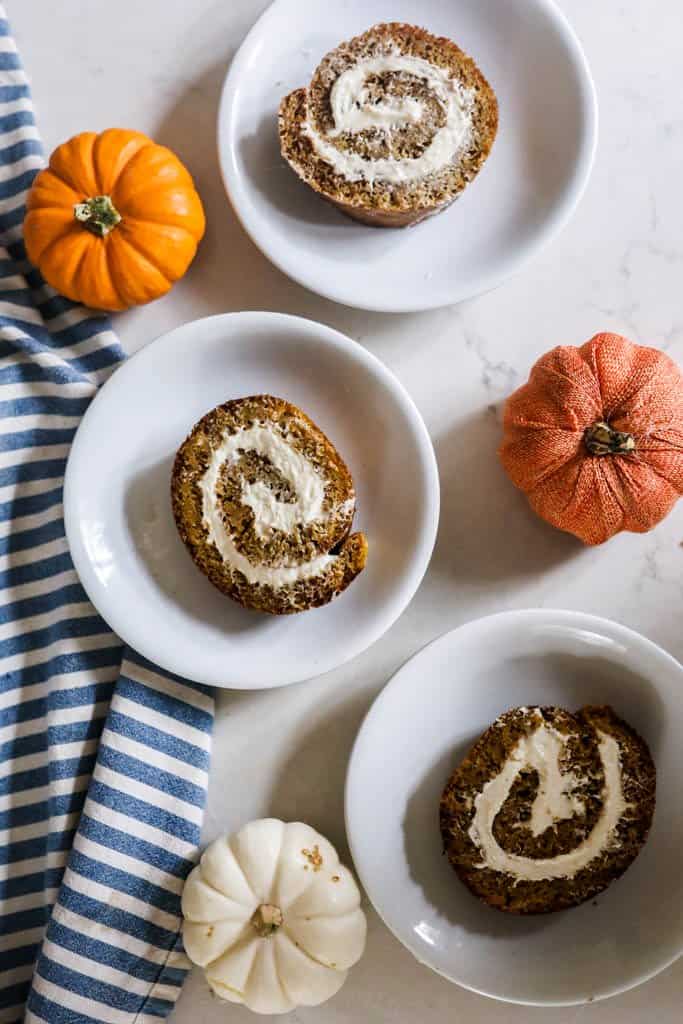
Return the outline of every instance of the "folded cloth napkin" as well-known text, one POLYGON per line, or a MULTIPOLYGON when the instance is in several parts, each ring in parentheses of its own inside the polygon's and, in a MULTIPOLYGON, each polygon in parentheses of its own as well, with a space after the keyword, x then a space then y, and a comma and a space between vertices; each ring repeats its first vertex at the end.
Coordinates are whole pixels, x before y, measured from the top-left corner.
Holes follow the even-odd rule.
POLYGON ((27 82, 0 5, 0 1022, 43 1021, 52 1024, 142 1024, 168 1015, 177 997, 188 966, 179 938, 181 888, 197 854, 207 783, 213 703, 208 689, 160 671, 120 643, 88 601, 73 568, 66 543, 62 511, 62 484, 67 452, 79 420, 99 385, 124 356, 107 320, 56 295, 27 263, 20 234, 27 188, 43 162, 27 82))

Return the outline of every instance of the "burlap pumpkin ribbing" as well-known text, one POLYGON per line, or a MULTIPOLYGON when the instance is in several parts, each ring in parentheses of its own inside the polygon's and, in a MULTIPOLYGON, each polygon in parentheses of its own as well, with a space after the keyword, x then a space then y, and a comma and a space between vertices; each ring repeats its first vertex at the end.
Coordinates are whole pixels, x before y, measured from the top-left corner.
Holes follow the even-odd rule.
POLYGON ((647 532, 663 519, 683 492, 683 374, 670 357, 656 349, 639 346, 618 335, 605 333, 597 335, 581 347, 558 347, 542 357, 532 369, 529 380, 507 400, 504 417, 504 439, 499 453, 506 471, 515 485, 525 492, 533 509, 553 526, 576 535, 586 544, 601 544, 620 531, 647 532))

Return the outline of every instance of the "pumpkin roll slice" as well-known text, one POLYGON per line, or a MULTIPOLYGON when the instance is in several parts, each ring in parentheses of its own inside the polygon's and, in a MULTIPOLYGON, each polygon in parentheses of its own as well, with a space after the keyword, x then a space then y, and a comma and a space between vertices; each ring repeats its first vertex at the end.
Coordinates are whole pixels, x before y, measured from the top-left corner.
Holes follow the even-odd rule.
POLYGON ((522 707, 505 712, 482 735, 448 781, 441 801, 440 820, 445 852, 459 877, 477 897, 496 909, 519 914, 539 914, 573 907, 599 894, 634 861, 648 836, 655 805, 656 772, 647 745, 610 707, 588 707, 574 714, 555 707, 522 707))
POLYGON ((351 533, 355 509, 355 492, 351 474, 331 442, 301 410, 278 397, 257 396, 227 402, 211 411, 197 423, 177 453, 172 476, 172 505, 177 528, 195 563, 218 589, 248 608, 275 614, 296 613, 326 604, 349 585, 366 565, 367 543, 363 533, 351 533))
POLYGON ((472 59, 448 39, 433 36, 421 28, 399 23, 380 24, 329 53, 318 66, 308 87, 296 90, 282 100, 279 113, 279 129, 282 155, 303 181, 349 216, 375 226, 408 226, 446 208, 476 176, 490 152, 497 132, 498 110, 496 95, 472 59))

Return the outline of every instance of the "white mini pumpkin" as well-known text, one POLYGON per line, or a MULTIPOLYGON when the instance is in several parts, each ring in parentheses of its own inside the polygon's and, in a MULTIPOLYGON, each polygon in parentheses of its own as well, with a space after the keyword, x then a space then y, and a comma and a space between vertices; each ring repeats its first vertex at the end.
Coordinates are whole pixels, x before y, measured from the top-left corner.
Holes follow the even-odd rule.
POLYGON ((360 893, 351 873, 340 864, 338 854, 327 840, 306 824, 267 819, 251 822, 233 837, 222 837, 211 844, 187 879, 182 897, 184 947, 191 960, 204 968, 207 981, 216 995, 262 1014, 281 1014, 300 1006, 317 1006, 335 994, 344 983, 349 969, 363 954, 366 935, 366 918, 360 907, 360 893))

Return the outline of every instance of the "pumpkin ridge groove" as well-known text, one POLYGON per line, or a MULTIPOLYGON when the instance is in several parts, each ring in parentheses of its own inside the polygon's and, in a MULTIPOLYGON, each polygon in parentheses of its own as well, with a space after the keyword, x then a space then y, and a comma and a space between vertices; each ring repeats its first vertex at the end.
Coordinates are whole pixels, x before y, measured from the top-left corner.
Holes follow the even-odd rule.
MULTIPOLYGON (((39 170, 36 179, 41 175, 51 176, 77 196, 84 196, 83 192, 68 181, 65 176, 48 164, 48 165, 39 170)), ((27 206, 28 210, 64 209, 64 202, 61 201, 55 204, 47 205, 42 203, 32 206, 27 206)), ((43 177, 43 184, 47 178, 43 177)), ((31 198, 31 192, 28 197, 31 198)))
POLYGON ((321 912, 308 912, 304 915, 295 913, 294 915, 287 915, 296 920, 301 920, 312 921, 330 918, 339 918, 355 911, 344 911, 339 913, 335 913, 329 909, 321 912))
MULTIPOLYGON (((565 503, 560 510, 558 514, 563 517, 575 498, 578 486, 578 482, 581 472, 581 468, 579 456, 578 455, 570 460, 555 468, 550 475, 545 476, 531 487, 527 492, 530 499, 537 501, 543 495, 538 492, 543 490, 543 485, 554 475, 558 473, 564 468, 569 467, 575 462, 579 461, 579 467, 576 481, 565 503)), ((547 516, 543 513, 543 518, 550 521, 547 516)))
MULTIPOLYGON (((132 224, 132 223, 147 224, 162 226, 171 226, 187 232, 196 243, 201 239, 202 235, 193 233, 185 224, 180 222, 187 219, 183 216, 179 216, 177 224, 173 219, 173 213, 165 213, 156 217, 147 212, 144 217, 145 218, 132 216, 124 213, 124 217, 127 223, 132 224)), ((125 207, 125 199, 120 205, 125 207)))
POLYGON ((190 188, 194 188, 193 178, 188 170, 171 151, 164 147, 158 146, 162 149, 177 162, 174 166, 175 176, 170 179, 165 179, 152 171, 148 171, 143 179, 135 184, 124 181, 126 177, 134 177, 137 171, 135 165, 149 147, 139 150, 132 156, 125 169, 125 173, 122 171, 114 185, 112 191, 123 191, 125 197, 129 199, 137 198, 146 191, 163 192, 177 190, 185 193, 190 188))
MULTIPOLYGON (((678 421, 675 411, 667 412, 666 417, 651 419, 651 429, 654 432, 671 427, 679 435, 683 442, 683 427, 678 426, 678 421)), ((634 412, 638 412, 641 410, 636 408, 630 415, 632 416, 634 412)), ((676 389, 672 387, 674 394, 676 389)))
POLYGON ((152 261, 147 254, 142 252, 140 248, 135 243, 133 239, 126 233, 121 233, 119 236, 119 243, 123 242, 126 245, 135 251, 136 255, 148 265, 168 281, 170 280, 157 264, 152 261))
MULTIPOLYGON (((569 375, 554 365, 538 367, 538 363, 533 369, 532 373, 535 377, 537 370, 540 377, 540 373, 556 377, 561 380, 566 381, 572 388, 586 396, 595 405, 598 410, 603 411, 602 400, 602 395, 597 380, 595 380, 595 387, 596 393, 592 394, 585 384, 569 375)), ((586 365, 590 371, 590 366, 586 363, 586 365)))
POLYGON ((621 521, 622 525, 629 518, 623 500, 623 496, 615 486, 614 481, 610 479, 610 470, 617 472, 615 465, 611 462, 596 466, 596 474, 600 476, 606 489, 619 509, 621 514, 621 521))
POLYGON ((651 401, 641 401, 630 408, 618 411, 614 418, 632 419, 647 410, 650 421, 657 427, 678 422, 677 417, 679 416, 680 400, 679 396, 680 380, 673 380, 662 385, 661 394, 657 394, 657 409, 650 410, 651 401), (666 412, 662 415, 659 410, 663 406, 666 412), (664 418, 658 419, 661 414, 664 418))
POLYGON ((273 895, 278 892, 279 883, 282 867, 282 854, 285 844, 285 839, 287 827, 286 824, 281 831, 279 845, 275 862, 275 871, 271 880, 269 897, 275 896, 273 895))
POLYGON ((578 468, 575 482, 570 494, 562 508, 561 512, 562 516, 566 514, 570 506, 576 499, 580 481, 584 466, 578 454, 566 464, 570 467, 574 462, 578 463, 578 468))
POLYGON ((299 953, 315 964, 324 968, 330 968, 330 965, 325 963, 317 958, 299 943, 284 924, 281 932, 284 932, 287 938, 299 953))
MULTIPOLYGON (((248 879, 236 854, 232 844, 227 837, 224 837, 224 842, 230 853, 234 862, 234 865, 238 870, 245 887, 248 891, 255 905, 258 901, 257 897, 248 879)), ((223 895, 229 895, 227 892, 223 895)), ((240 903, 239 905, 245 905, 240 903)), ((231 896, 230 898, 235 898, 231 896)), ((236 900, 235 902, 240 902, 236 900)))
MULTIPOLYGON (((241 995, 244 998, 249 987, 249 983, 254 973, 256 964, 259 954, 259 946, 257 940, 254 946, 254 953, 244 982, 244 986, 241 995)), ((254 939, 250 938, 245 940, 245 945, 255 941, 254 939)))
POLYGON ((42 213, 51 211, 63 214, 67 217, 67 209, 64 205, 57 204, 46 205, 34 206, 26 212, 42 213))
MULTIPOLYGON (((148 217, 143 218, 126 215, 125 220, 125 224, 131 234, 135 228, 148 226, 166 228, 172 228, 176 231, 181 232, 193 241, 197 241, 195 237, 185 225, 169 223, 168 219, 164 220, 160 219, 156 220, 148 217)), ((128 231, 125 236, 128 237, 128 231)), ((121 222, 124 223, 123 217, 121 222)))
MULTIPOLYGON (((65 217, 65 222, 60 230, 60 233, 56 234, 45 246, 40 252, 40 261, 50 251, 55 244, 62 244, 64 240, 75 233, 74 226, 72 217, 67 220, 65 217)), ((61 212, 62 208, 58 207, 48 207, 29 211, 27 218, 33 213, 41 213, 45 210, 56 210, 61 212)))
MULTIPOLYGON (((249 931, 249 922, 247 921, 242 931, 229 946, 221 950, 213 959, 206 962, 203 968, 207 971, 221 959, 228 951, 244 947, 248 942, 253 939, 249 931)), ((226 985, 225 988, 232 988, 226 985)))
MULTIPOLYGON (((674 495, 677 495, 677 490, 674 484, 666 477, 661 474, 658 469, 646 460, 640 460, 639 465, 643 466, 650 473, 672 490, 674 495)), ((626 471, 626 466, 623 465, 618 467, 620 474, 624 476, 626 482, 632 486, 632 478, 629 477, 626 471)), ((671 508, 676 499, 674 496, 671 508)))
MULTIPOLYGON (((603 381, 606 389, 611 385, 609 379, 617 353, 613 349, 616 341, 620 346, 624 339, 610 332, 601 332, 586 343, 579 350, 581 357, 589 368, 598 388, 602 401, 604 419, 614 418, 619 407, 629 397, 622 394, 629 385, 631 374, 621 384, 622 393, 617 394, 609 406, 603 393, 603 381), (610 356, 610 362, 605 362, 606 356, 610 356)), ((631 396, 639 390, 639 385, 627 394, 631 396)))
MULTIPOLYGON (((63 184, 80 196, 87 197, 83 191, 65 177, 65 175, 61 173, 51 166, 48 165, 47 169, 63 184)), ((41 209, 45 209, 47 207, 40 207, 41 209)))
POLYGON ((523 420, 522 422, 516 417, 509 421, 507 425, 524 428, 524 430, 545 431, 556 431, 560 433, 577 436, 581 436, 583 432, 583 428, 574 429, 536 420, 523 420))
POLYGON ((126 309, 126 302, 125 297, 120 288, 118 279, 112 269, 108 241, 107 236, 99 241, 104 244, 104 259, 113 291, 118 298, 122 309, 126 309))
POLYGON ((236 988, 225 983, 216 981, 214 984, 219 990, 224 990, 233 993, 238 996, 240 1000, 244 1000, 245 993, 236 988))
MULTIPOLYGON (((251 911, 252 908, 241 902, 233 896, 219 889, 206 879, 206 878, 202 873, 202 881, 205 886, 220 896, 231 901, 241 907, 246 911, 251 911)), ((251 887, 245 878, 245 882, 251 893, 251 887)), ((254 895, 254 903, 258 902, 254 895)))
POLYGON ((658 438, 651 435, 639 441, 640 461, 648 465, 654 472, 656 469, 645 456, 649 453, 679 453, 683 452, 683 438, 680 444, 675 444, 664 439, 658 438), (651 444, 650 441, 654 437, 655 444, 651 444))
POLYGON ((630 410, 627 405, 634 400, 639 393, 656 381, 659 373, 659 368, 652 364, 647 375, 641 374, 635 375, 635 382, 630 378, 623 384, 623 392, 616 396, 610 410, 606 410, 606 418, 616 418, 620 416, 627 417, 631 415, 643 406, 642 402, 630 410))
MULTIPOLYGON (((118 173, 112 187, 112 192, 115 187, 118 180, 124 171, 128 166, 137 153, 156 144, 148 136, 145 141, 133 152, 127 158, 118 169, 118 173)), ((102 133, 95 139, 92 150, 93 167, 96 168, 99 164, 99 152, 102 138, 105 133, 102 133)), ((101 189, 102 183, 101 179, 98 183, 101 189)))
POLYGON ((545 471, 534 483, 532 488, 532 492, 536 492, 538 488, 544 485, 562 470, 570 466, 580 458, 578 451, 569 459, 564 459, 545 471))
POLYGON ((240 990, 222 982, 218 981, 216 985, 227 989, 236 993, 242 998, 244 998, 249 981, 254 969, 255 963, 257 958, 258 950, 254 937, 245 929, 244 935, 239 938, 226 949, 207 966, 207 978, 209 978, 209 968, 228 953, 238 952, 254 943, 254 951, 248 973, 244 983, 244 989, 240 990))
POLYGON ((245 872, 234 848, 233 842, 229 841, 226 844, 228 847, 235 863, 238 868, 247 888, 254 899, 255 904, 261 903, 254 889, 250 880, 245 872))
POLYGON ((282 971, 280 959, 279 945, 276 941, 273 945, 273 953, 276 975, 279 981, 281 989, 285 997, 292 1006, 296 1005, 295 1000, 288 990, 285 978, 285 972, 282 971))
POLYGON ((670 453, 680 453, 683 449, 683 445, 674 444, 663 439, 655 438, 653 444, 648 440, 641 442, 641 461, 650 465, 649 460, 643 457, 643 454, 670 453))
MULTIPOLYGON (((74 233, 71 229, 53 239, 44 249, 41 254, 41 261, 56 245, 61 244, 68 235, 74 233)), ((77 276, 86 257, 87 250, 84 248, 81 253, 78 262, 75 267, 73 275, 75 277, 77 276)))
MULTIPOLYGON (((114 289, 124 302, 124 307, 129 304, 128 291, 125 279, 126 273, 125 268, 121 268, 112 257, 111 248, 108 244, 106 251, 106 262, 114 289)), ((126 246, 134 250, 136 256, 145 263, 146 267, 150 269, 167 283, 166 292, 170 289, 172 283, 154 264, 141 254, 128 242, 123 234, 118 234, 115 239, 118 246, 126 246)))
MULTIPOLYGON (((93 160, 93 152, 96 133, 86 131, 74 137, 63 145, 71 148, 71 168, 81 171, 85 180, 92 179, 92 183, 96 183, 93 160), (77 152, 73 151, 77 148, 77 152)), ((53 166, 53 157, 61 151, 63 147, 59 147, 50 157, 48 167, 60 180, 74 191, 87 197, 87 190, 82 189, 74 180, 70 180, 63 174, 56 171, 53 166)))

